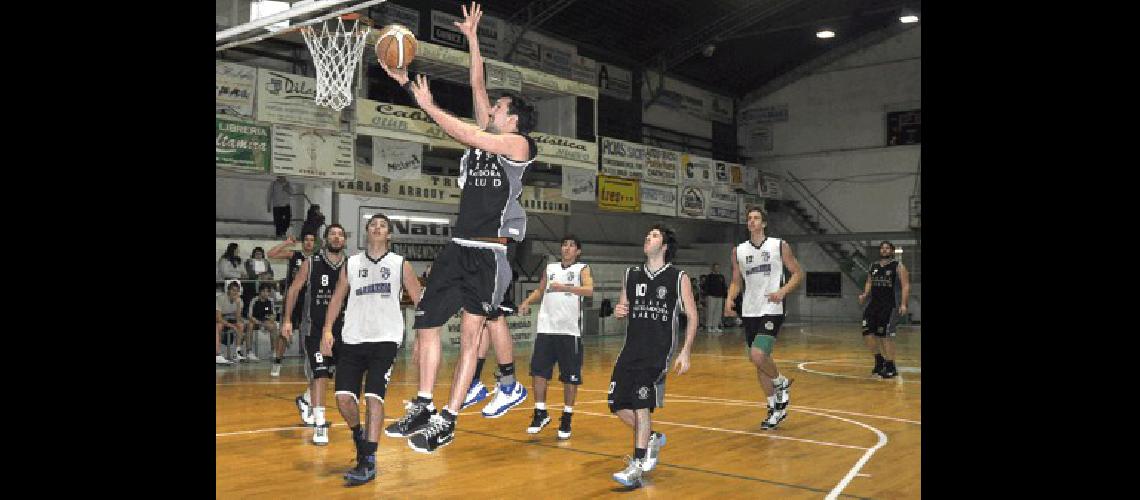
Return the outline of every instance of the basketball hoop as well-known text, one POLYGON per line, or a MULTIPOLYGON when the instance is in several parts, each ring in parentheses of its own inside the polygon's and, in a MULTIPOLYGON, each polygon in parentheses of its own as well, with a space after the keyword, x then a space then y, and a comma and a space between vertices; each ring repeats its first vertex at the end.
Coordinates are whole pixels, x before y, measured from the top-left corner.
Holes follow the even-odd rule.
POLYGON ((371 28, 369 19, 360 20, 360 14, 346 14, 335 19, 323 22, 321 30, 317 31, 310 27, 302 27, 301 31, 312 56, 316 69, 316 103, 340 111, 352 102, 352 83, 355 70, 362 56, 365 40, 371 28), (347 27, 345 21, 352 21, 347 27))

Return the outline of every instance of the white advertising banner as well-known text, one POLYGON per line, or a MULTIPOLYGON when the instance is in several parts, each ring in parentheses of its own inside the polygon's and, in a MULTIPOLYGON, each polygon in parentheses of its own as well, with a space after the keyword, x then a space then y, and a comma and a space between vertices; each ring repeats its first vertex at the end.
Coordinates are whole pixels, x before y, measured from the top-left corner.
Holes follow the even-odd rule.
POLYGON ((775 199, 781 198, 779 185, 780 181, 779 178, 771 174, 767 174, 762 172, 758 176, 758 181, 757 185, 758 189, 758 194, 764 198, 775 199))
POLYGON ((620 177, 642 179, 645 174, 645 160, 647 146, 641 144, 600 136, 601 144, 601 172, 607 175, 620 177))
POLYGON ((736 193, 718 189, 714 189, 709 192, 707 208, 707 219, 727 222, 736 222, 738 218, 738 202, 736 193))
POLYGON ((254 98, 257 81, 257 68, 226 62, 216 61, 216 114, 252 119, 254 115, 254 98))
POLYGON ((645 181, 670 185, 678 185, 678 174, 683 171, 682 157, 682 153, 674 151, 652 147, 646 147, 646 162, 645 181))
POLYGON ((423 143, 387 139, 380 137, 372 137, 373 146, 372 150, 373 156, 372 170, 375 175, 398 180, 411 180, 418 179, 422 176, 423 143))
POLYGON ((257 117, 259 121, 331 130, 339 130, 341 113, 330 108, 317 105, 314 100, 316 93, 316 79, 308 77, 266 69, 262 69, 257 72, 257 117))
POLYGON ((643 182, 640 187, 641 205, 641 212, 676 217, 678 204, 677 199, 677 186, 655 184, 643 182))
POLYGON ((597 179, 597 174, 596 170, 563 167, 561 170, 562 174, 562 196, 567 199, 581 201, 596 201, 597 179))
POLYGON ((684 166, 683 170, 680 174, 680 179, 679 184, 684 185, 694 185, 707 186, 711 187, 714 183, 713 178, 713 159, 682 153, 681 156, 681 161, 684 166))
POLYGON ((698 186, 682 186, 678 188, 678 216, 686 218, 701 219, 706 219, 706 208, 708 203, 707 196, 708 189, 698 186))
POLYGON ((272 157, 271 165, 273 174, 311 177, 334 180, 352 180, 354 176, 354 135, 346 133, 338 133, 274 125, 273 130, 272 157))
POLYGON ((466 38, 463 34, 453 23, 456 22, 463 22, 462 18, 451 13, 435 10, 431 10, 430 40, 435 43, 454 48, 461 49, 465 47, 466 43, 466 38))
POLYGON ((719 189, 728 189, 731 184, 731 164, 723 161, 714 161, 713 168, 713 184, 719 189))
POLYGON ((571 60, 571 79, 575 81, 592 85, 596 85, 597 64, 595 60, 584 56, 576 55, 571 60))
POLYGON ((579 140, 577 139, 538 132, 531 132, 529 136, 536 141, 538 150, 537 161, 566 166, 589 169, 596 171, 598 159, 597 142, 579 140))

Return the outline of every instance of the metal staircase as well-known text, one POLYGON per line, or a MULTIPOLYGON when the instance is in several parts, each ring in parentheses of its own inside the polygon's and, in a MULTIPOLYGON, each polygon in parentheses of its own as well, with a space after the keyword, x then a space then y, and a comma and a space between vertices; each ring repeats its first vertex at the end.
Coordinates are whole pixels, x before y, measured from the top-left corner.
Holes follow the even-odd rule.
MULTIPOLYGON (((788 214, 793 221, 807 234, 849 234, 854 233, 832 212, 793 174, 788 171, 786 184, 800 199, 770 200, 769 205, 775 211, 788 214)), ((865 283, 871 262, 864 253, 864 249, 872 245, 871 241, 849 240, 847 241, 821 241, 817 243, 823 251, 838 263, 843 273, 861 289, 865 283)))

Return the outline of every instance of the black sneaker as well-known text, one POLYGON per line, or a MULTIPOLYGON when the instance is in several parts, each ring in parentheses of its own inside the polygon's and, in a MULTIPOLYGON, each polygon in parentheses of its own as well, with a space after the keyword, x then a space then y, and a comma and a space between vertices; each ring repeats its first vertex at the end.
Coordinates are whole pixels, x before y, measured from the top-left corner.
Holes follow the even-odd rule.
POLYGON ((882 378, 886 379, 895 378, 898 374, 897 369, 894 362, 886 362, 884 367, 880 373, 879 373, 882 378))
POLYGON ((356 486, 367 483, 376 477, 375 454, 366 456, 357 456, 357 465, 343 476, 347 482, 346 486, 356 486))
POLYGON ((532 421, 526 432, 529 434, 536 434, 548 425, 551 421, 549 416, 547 410, 541 410, 535 409, 532 421))
POLYGON ((557 435, 558 439, 563 440, 569 439, 571 435, 571 422, 573 413, 566 413, 564 412, 561 417, 557 435))
POLYGON ((431 453, 440 447, 448 445, 453 441, 455 425, 455 421, 449 421, 439 414, 435 414, 430 417, 428 425, 422 428, 420 432, 413 435, 409 438, 408 443, 413 450, 423 453, 431 453))
POLYGON ((405 438, 415 433, 428 424, 430 418, 437 413, 435 410, 428 410, 426 403, 420 402, 413 400, 406 403, 406 415, 399 420, 385 428, 385 434, 390 437, 401 437, 405 438))
POLYGON ((872 371, 872 375, 879 375, 884 367, 885 362, 884 358, 880 357, 876 357, 875 365, 872 371))

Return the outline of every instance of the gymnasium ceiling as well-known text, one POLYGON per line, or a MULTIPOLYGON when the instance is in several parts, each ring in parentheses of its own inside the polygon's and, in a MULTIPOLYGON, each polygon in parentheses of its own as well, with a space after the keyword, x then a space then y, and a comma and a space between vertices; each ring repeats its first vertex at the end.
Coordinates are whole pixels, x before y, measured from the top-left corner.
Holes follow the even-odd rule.
MULTIPOLYGON (((501 18, 525 21, 529 18, 543 18, 535 29, 577 44, 581 55, 631 68, 659 70, 664 63, 668 75, 726 95, 739 98, 833 49, 852 48, 881 34, 902 31, 916 24, 902 25, 898 19, 902 8, 911 8, 921 18, 921 0, 485 0, 481 3, 486 14, 501 18), (837 33, 835 38, 821 39, 815 36, 816 31, 825 27, 837 33), (716 46, 710 57, 702 53, 710 44, 716 46)), ((452 8, 459 15, 458 2, 440 1, 395 0, 396 4, 417 7, 423 10, 452 8)))

